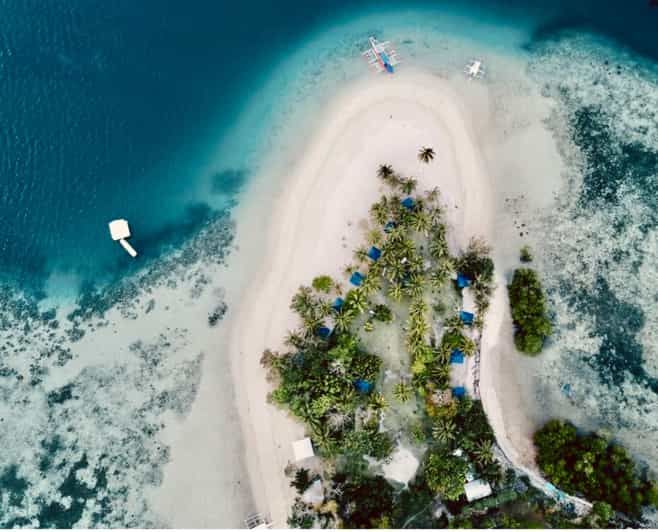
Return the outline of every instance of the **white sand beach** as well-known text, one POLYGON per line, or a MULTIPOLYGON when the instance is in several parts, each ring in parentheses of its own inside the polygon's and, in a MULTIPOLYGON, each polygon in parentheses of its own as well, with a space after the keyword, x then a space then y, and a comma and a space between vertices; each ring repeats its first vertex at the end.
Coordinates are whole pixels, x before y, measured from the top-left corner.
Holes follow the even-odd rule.
MULTIPOLYGON (((230 323, 230 351, 233 360, 250 474, 259 510, 269 512, 275 526, 283 527, 293 494, 282 471, 292 459, 291 441, 304 436, 303 427, 274 406, 266 403, 265 398, 272 388, 259 364, 264 348, 282 349, 285 333, 296 327, 295 317, 289 309, 290 299, 300 284, 309 284, 315 275, 328 274, 348 285, 341 270, 352 261, 352 252, 362 240, 369 207, 385 189, 376 176, 378 164, 387 163, 403 174, 418 177, 420 190, 439 187, 446 206, 450 243, 454 250, 464 248, 472 236, 482 236, 491 241, 494 224, 493 182, 487 171, 474 129, 482 127, 466 106, 468 101, 455 91, 455 85, 430 74, 406 71, 394 76, 378 76, 356 83, 336 96, 324 113, 312 138, 300 152, 297 164, 290 170, 272 211, 258 273, 253 276, 230 323), (427 166, 416 159, 420 146, 431 146, 437 151, 437 159, 427 166)), ((482 385, 508 391, 501 366, 482 364, 488 374, 482 385)), ((483 394, 491 403, 486 406, 498 434, 507 438, 510 429, 503 427, 495 394, 483 394)), ((490 328, 489 338, 510 334, 509 323, 501 323, 507 309, 495 303, 491 318, 500 326, 490 328)), ((242 214, 245 226, 238 225, 238 238, 256 212, 242 214)), ((465 93, 474 93, 483 89, 461 82, 465 93)), ((517 424, 512 430, 522 432, 528 428, 517 424)), ((484 351, 483 361, 491 354, 484 351)))
MULTIPOLYGON (((175 526, 240 526, 249 512, 268 514, 275 527, 284 527, 294 494, 283 471, 293 459, 291 443, 305 435, 303 426, 266 400, 273 388, 259 362, 264 349, 282 350, 285 334, 297 325, 289 304, 296 289, 322 273, 348 284, 341 270, 352 261, 353 250, 363 241, 370 206, 386 190, 375 174, 380 163, 390 164, 401 174, 417 177, 420 191, 438 187, 445 205, 449 244, 455 253, 464 248, 472 236, 482 236, 493 245, 498 284, 482 341, 480 393, 501 447, 513 460, 532 468, 531 436, 536 426, 526 413, 518 380, 523 378, 511 341, 511 326, 505 291, 505 278, 517 257, 521 241, 504 203, 507 194, 535 191, 534 205, 546 204, 552 182, 544 178, 536 187, 527 176, 555 172, 557 154, 545 149, 551 139, 540 124, 546 112, 538 95, 503 84, 470 83, 458 74, 450 79, 406 68, 392 76, 371 76, 346 84, 308 124, 311 136, 270 155, 273 162, 251 181, 234 214, 237 221, 236 248, 229 259, 229 268, 212 273, 212 286, 224 287, 229 312, 214 330, 203 323, 212 300, 184 321, 196 346, 206 353, 200 386, 189 415, 173 422, 166 432, 172 455, 165 469, 163 483, 153 494, 154 507, 175 526), (419 147, 432 146, 437 157, 430 165, 417 161, 419 147), (536 141, 534 152, 524 140, 530 136, 536 141), (511 108, 520 117, 510 117, 511 108), (521 149, 525 157, 515 158, 521 149)), ((532 207, 532 194, 524 200, 532 207)))

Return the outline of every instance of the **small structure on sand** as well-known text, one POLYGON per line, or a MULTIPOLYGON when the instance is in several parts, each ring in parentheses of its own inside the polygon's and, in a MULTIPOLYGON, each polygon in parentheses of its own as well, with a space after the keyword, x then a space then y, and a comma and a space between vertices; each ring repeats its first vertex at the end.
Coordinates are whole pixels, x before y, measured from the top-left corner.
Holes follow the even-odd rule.
POLYGON ((401 205, 407 209, 410 210, 414 208, 415 203, 413 199, 414 198, 408 197, 401 201, 401 205))
POLYGON ((381 255, 381 250, 374 246, 373 245, 367 253, 367 255, 371 260, 375 261, 379 259, 381 255))
POLYGON ((267 517, 260 513, 249 514, 245 520, 245 526, 249 529, 268 529, 272 527, 272 523, 267 517))
POLYGON ((295 462, 299 462, 308 458, 315 457, 311 439, 307 437, 300 440, 298 440, 292 443, 293 451, 295 462))
POLYGON ((474 314, 470 312, 465 311, 461 310, 459 316, 462 322, 466 325, 472 325, 474 320, 474 314))
POLYGON ((466 275, 462 273, 458 273, 457 275, 457 279, 456 280, 458 288, 465 288, 471 285, 471 281, 466 275))
POLYGON ((361 273, 357 272, 354 272, 351 276, 349 282, 354 285, 358 287, 359 286, 363 283, 364 277, 361 273))
POLYGON ((453 364, 463 364, 464 362, 464 353, 458 349, 453 349, 450 356, 450 363, 453 364))
POLYGON ((488 482, 481 479, 477 479, 469 482, 464 485, 464 490, 467 500, 470 502, 490 496, 492 493, 492 489, 488 482))
POLYGON ((323 325, 317 328, 316 333, 321 339, 326 340, 331 336, 332 330, 328 327, 323 325))
POLYGON ((458 399, 462 398, 466 395, 466 391, 465 387, 461 386, 457 386, 452 389, 452 396, 458 399))
POLYGON ((342 298, 338 297, 337 297, 334 302, 332 306, 333 309, 337 312, 339 312, 342 308, 344 304, 344 300, 342 298))
POLYGON ((110 234, 112 239, 119 242, 122 247, 126 250, 131 257, 136 257, 137 253, 133 247, 126 241, 131 235, 127 220, 123 219, 118 219, 110 222, 109 225, 110 234))

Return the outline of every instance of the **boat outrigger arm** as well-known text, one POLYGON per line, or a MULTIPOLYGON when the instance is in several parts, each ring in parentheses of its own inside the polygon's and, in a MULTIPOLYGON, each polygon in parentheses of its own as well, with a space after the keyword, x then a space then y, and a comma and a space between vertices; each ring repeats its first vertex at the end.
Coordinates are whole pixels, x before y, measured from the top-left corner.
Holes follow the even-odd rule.
POLYGON ((373 37, 369 37, 370 48, 361 54, 368 60, 368 64, 378 72, 387 72, 392 74, 394 71, 394 66, 400 63, 395 50, 391 48, 389 41, 380 43, 373 37))

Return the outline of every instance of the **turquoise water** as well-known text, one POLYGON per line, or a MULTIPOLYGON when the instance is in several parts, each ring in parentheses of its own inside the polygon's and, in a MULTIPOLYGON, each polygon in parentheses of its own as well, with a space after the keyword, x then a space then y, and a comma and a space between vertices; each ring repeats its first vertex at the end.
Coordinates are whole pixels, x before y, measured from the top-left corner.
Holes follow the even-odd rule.
MULTIPOLYGON (((537 373, 538 402, 549 415, 563 408, 554 376, 566 374, 580 401, 570 414, 586 424, 628 431, 629 438, 658 423, 657 396, 658 355, 653 332, 656 259, 656 178, 658 171, 656 36, 658 12, 639 1, 619 15, 619 2, 467 2, 415 4, 351 2, 267 3, 230 6, 202 0, 189 5, 171 2, 3 2, 0 26, 0 154, 0 271, 4 284, 0 299, 0 388, 3 392, 0 482, 9 495, 0 509, 0 524, 67 527, 75 524, 128 526, 165 524, 143 496, 144 487, 158 487, 170 456, 162 432, 167 415, 188 413, 201 373, 201 357, 182 357, 167 326, 156 342, 132 345, 110 362, 87 364, 82 344, 103 327, 104 313, 113 309, 139 321, 151 308, 149 292, 153 286, 176 285, 189 272, 227 262, 234 239, 231 212, 252 177, 268 172, 263 166, 273 150, 292 146, 311 129, 315 113, 342 83, 365 74, 359 54, 368 35, 393 39, 406 63, 446 73, 460 70, 474 48, 517 58, 557 108, 549 126, 564 151, 571 186, 554 212, 543 213, 532 229, 543 249, 537 259, 546 277, 557 326, 555 341, 537 373), (108 237, 107 222, 116 216, 129 219, 140 258, 132 262, 108 237), (69 316, 57 314, 44 295, 79 300, 69 316)), ((654 468, 652 449, 635 448, 654 468)), ((208 281, 198 273, 199 294, 208 281)))

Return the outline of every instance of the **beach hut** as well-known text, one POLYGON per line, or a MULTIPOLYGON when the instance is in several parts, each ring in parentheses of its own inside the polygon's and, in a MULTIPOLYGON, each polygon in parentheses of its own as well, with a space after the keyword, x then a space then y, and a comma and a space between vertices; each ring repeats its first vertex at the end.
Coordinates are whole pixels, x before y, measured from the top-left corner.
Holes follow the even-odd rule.
POLYGON ((295 441, 292 443, 293 451, 295 462, 299 462, 306 459, 314 456, 314 452, 311 439, 307 437, 300 440, 295 441))
POLYGON ((344 304, 344 300, 342 298, 338 297, 337 297, 334 302, 332 306, 333 309, 337 312, 339 312, 342 308, 344 304))
POLYGON ((331 334, 332 330, 329 328, 325 326, 321 326, 317 329, 316 333, 319 337, 325 340, 328 339, 331 334))
POLYGON ((467 325, 472 325, 473 323, 474 318, 474 314, 470 312, 465 311, 461 310, 459 316, 462 322, 467 325))
POLYGON ((464 491, 468 502, 470 502, 490 496, 493 492, 489 483, 481 479, 477 479, 469 482, 464 485, 464 491))
POLYGON ((381 250, 374 246, 372 246, 368 252, 367 255, 371 260, 375 261, 379 259, 381 255, 381 250))
POLYGON ((396 223, 393 221, 389 221, 385 224, 384 229, 385 233, 389 233, 396 227, 396 223))
POLYGON ((353 382, 355 388, 359 393, 364 394, 369 394, 373 387, 373 384, 370 382, 362 379, 358 379, 353 382))
POLYGON ((458 398, 462 398, 466 395, 466 391, 464 387, 463 386, 460 386, 452 388, 452 393, 453 397, 458 398))
POLYGON ((414 198, 408 197, 401 201, 401 205, 407 209, 410 210, 414 208, 415 203, 413 199, 414 198))
POLYGON ((458 349, 453 349, 450 356, 450 363, 453 364, 463 364, 464 362, 464 353, 458 349))
POLYGON ((471 280, 465 275, 461 273, 457 273, 457 285, 459 289, 464 288, 470 286, 471 282, 471 280))
POLYGON ((351 276, 349 282, 350 280, 350 283, 357 287, 361 285, 364 279, 364 276, 358 272, 354 272, 351 276))

